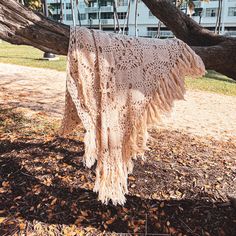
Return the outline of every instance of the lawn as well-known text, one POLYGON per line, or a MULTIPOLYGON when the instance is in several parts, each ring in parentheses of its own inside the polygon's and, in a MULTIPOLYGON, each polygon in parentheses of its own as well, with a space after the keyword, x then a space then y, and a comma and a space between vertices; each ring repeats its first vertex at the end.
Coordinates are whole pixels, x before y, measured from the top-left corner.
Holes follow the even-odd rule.
POLYGON ((33 67, 45 68, 54 69, 60 71, 65 71, 66 67, 66 57, 64 56, 59 56, 59 60, 55 61, 50 61, 42 60, 43 56, 43 52, 35 48, 28 46, 23 46, 13 45, 5 42, 1 42, 0 45, 0 63, 5 63, 14 64, 33 67))
MULTIPOLYGON (((20 46, 12 45, 3 41, 0 45, 0 63, 7 63, 20 65, 27 66, 45 68, 54 69, 60 71, 65 71, 66 67, 66 56, 59 56, 59 61, 46 61, 42 60, 43 52, 37 49, 27 46, 20 46)), ((204 77, 194 80, 190 78, 186 78, 186 84, 189 89, 205 91, 223 94, 232 96, 236 96, 236 82, 229 78, 214 71, 209 71, 204 77)))

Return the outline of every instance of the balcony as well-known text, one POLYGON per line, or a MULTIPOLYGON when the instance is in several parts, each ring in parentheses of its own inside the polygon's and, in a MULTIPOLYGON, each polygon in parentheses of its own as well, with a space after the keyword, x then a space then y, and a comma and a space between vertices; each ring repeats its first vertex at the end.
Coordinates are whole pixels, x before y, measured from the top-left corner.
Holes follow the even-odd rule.
MULTIPOLYGON (((170 31, 160 31, 160 37, 164 38, 168 38, 173 37, 173 33, 170 31)), ((147 34, 148 37, 155 38, 157 37, 157 31, 148 31, 147 34)))
MULTIPOLYGON (((99 8, 97 7, 86 7, 85 9, 85 13, 89 13, 98 12, 99 10, 99 8)), ((111 6, 102 6, 100 10, 102 11, 100 12, 113 12, 113 7, 111 6)))
POLYGON ((225 31, 224 35, 227 36, 232 37, 236 37, 236 31, 225 31))
MULTIPOLYGON (((81 23, 85 24, 90 25, 99 25, 99 19, 90 19, 92 20, 87 19, 89 20, 85 20, 81 23)), ((112 19, 101 19, 101 25, 112 25, 114 24, 114 20, 112 19)))

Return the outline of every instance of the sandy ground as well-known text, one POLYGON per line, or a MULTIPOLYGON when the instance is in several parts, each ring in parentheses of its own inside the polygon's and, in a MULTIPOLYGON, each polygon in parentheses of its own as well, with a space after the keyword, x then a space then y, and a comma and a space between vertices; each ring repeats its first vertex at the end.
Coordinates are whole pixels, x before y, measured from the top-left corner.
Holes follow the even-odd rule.
MULTIPOLYGON (((64 104, 65 80, 65 73, 47 69, 32 68, 6 64, 0 64, 0 105, 7 102, 10 106, 28 109, 32 111, 46 113, 58 118, 62 117, 64 104)), ((170 129, 183 131, 193 135, 196 135, 212 137, 219 140, 236 140, 236 97, 221 95, 198 91, 187 91, 185 98, 185 101, 177 101, 175 104, 172 115, 164 120, 162 127, 170 129)))

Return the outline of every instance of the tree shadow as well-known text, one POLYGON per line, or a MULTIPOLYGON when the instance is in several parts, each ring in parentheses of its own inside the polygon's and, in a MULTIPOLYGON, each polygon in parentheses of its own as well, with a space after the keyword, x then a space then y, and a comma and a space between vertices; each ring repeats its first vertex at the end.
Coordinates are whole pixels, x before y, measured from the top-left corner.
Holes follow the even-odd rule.
MULTIPOLYGON (((207 235, 206 232, 212 235, 223 235, 232 236, 236 234, 236 212, 228 202, 219 201, 215 202, 209 200, 213 197, 205 193, 205 197, 196 195, 192 199, 184 198, 180 200, 175 200, 151 199, 147 197, 140 196, 138 191, 134 194, 127 196, 127 201, 124 207, 118 206, 113 206, 112 204, 104 205, 97 201, 97 194, 93 192, 91 187, 82 187, 81 182, 89 182, 95 176, 94 169, 90 170, 84 167, 82 163, 82 157, 84 148, 83 143, 77 140, 58 138, 47 142, 41 141, 17 140, 13 142, 8 140, 1 141, 0 146, 0 178, 2 186, 0 200, 0 216, 15 220, 13 225, 10 220, 3 221, 1 229, 0 235, 11 235, 12 232, 18 232, 20 228, 20 224, 15 219, 22 218, 29 222, 39 221, 44 222, 47 226, 52 224, 63 225, 75 224, 84 227, 93 227, 99 230, 107 233, 111 232, 122 233, 140 233, 140 235, 149 235, 144 232, 159 234, 179 235, 178 233, 189 235, 207 235), (73 179, 74 184, 69 183, 65 184, 62 180, 74 176, 77 180, 73 179), (60 166, 58 170, 54 168, 53 159, 50 159, 53 154, 57 161, 55 166, 60 166), (53 176, 52 181, 48 184, 44 176, 53 176), (81 180, 83 175, 86 180, 81 180), (55 175, 59 174, 60 178, 55 175)), ((159 166, 158 172, 162 170, 167 174, 164 166, 159 166)), ((143 166, 144 170, 150 170, 147 166, 143 166)), ((145 172, 141 178, 146 180, 145 172)), ((151 168, 156 168, 154 163, 151 168)), ((156 187, 153 183, 153 190, 156 187)), ((157 177, 152 174, 152 178, 157 177)), ((160 182, 165 181, 161 178, 160 182)))
MULTIPOLYGON (((0 58, 5 58, 18 59, 22 59, 30 61, 34 60, 32 61, 38 61, 43 60, 43 59, 39 57, 40 58, 29 57, 15 56, 0 56, 0 58)), ((43 57, 43 54, 40 56, 43 57)))
POLYGON ((136 223, 138 226, 137 232, 144 233, 146 222, 148 233, 171 233, 167 222, 169 222, 173 228, 174 233, 180 232, 184 232, 190 235, 198 235, 198 232, 204 229, 209 232, 209 226, 212 235, 220 235, 219 232, 224 232, 228 235, 235 235, 236 230, 236 226, 234 222, 236 215, 230 205, 219 203, 213 203, 209 201, 199 200, 195 201, 186 199, 178 201, 174 200, 163 201, 143 199, 135 196, 127 196, 127 201, 124 207, 109 204, 106 206, 97 201, 97 195, 91 191, 81 188, 71 189, 63 187, 54 183, 50 186, 46 186, 28 172, 14 160, 1 160, 1 178, 4 179, 8 178, 9 186, 8 191, 1 196, 0 210, 3 216, 16 215, 30 221, 36 220, 51 224, 73 224, 76 222, 85 227, 91 226, 109 232, 114 231, 118 233, 133 232, 136 223), (116 219, 105 228, 105 223, 114 218, 116 219), (194 221, 194 228, 191 227, 194 221), (132 222, 130 226, 129 222, 132 222))

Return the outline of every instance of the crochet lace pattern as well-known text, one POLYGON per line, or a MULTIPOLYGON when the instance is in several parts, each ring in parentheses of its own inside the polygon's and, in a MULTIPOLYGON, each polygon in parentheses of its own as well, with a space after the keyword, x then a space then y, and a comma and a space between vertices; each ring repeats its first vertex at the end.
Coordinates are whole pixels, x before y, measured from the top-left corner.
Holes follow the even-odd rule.
POLYGON ((148 137, 148 127, 157 124, 163 114, 170 112, 174 100, 183 99, 184 91, 184 76, 201 76, 205 74, 205 68, 201 59, 190 47, 180 40, 176 39, 153 39, 133 37, 93 30, 82 27, 71 27, 68 53, 67 82, 65 110, 61 131, 65 135, 74 130, 81 121, 86 131, 84 139, 85 146, 84 163, 88 168, 96 163, 96 179, 94 189, 98 194, 98 199, 107 204, 111 199, 113 204, 124 204, 126 199, 124 195, 128 193, 127 182, 128 174, 132 172, 133 166, 132 160, 138 156, 143 156, 147 148, 146 144, 148 137))

